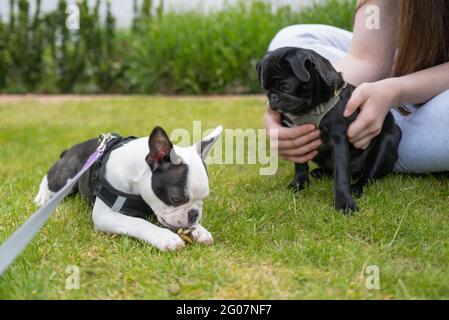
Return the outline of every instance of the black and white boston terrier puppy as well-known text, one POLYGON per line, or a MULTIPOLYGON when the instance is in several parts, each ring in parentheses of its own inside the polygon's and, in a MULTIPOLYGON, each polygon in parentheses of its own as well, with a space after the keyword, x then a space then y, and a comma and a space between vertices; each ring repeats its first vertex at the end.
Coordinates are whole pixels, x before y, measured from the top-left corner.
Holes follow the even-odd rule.
MULTIPOLYGON (((192 237, 195 242, 209 244, 213 242, 212 235, 199 222, 202 215, 203 200, 209 195, 208 176, 204 161, 213 144, 219 137, 223 128, 219 126, 203 140, 187 148, 173 145, 165 131, 159 127, 154 128, 149 137, 126 139, 111 149, 103 159, 83 175, 74 188, 73 193, 79 192, 83 198, 93 204, 92 216, 95 229, 109 233, 127 235, 147 242, 161 250, 176 250, 184 247, 185 243, 178 234, 169 229, 193 228, 192 237), (153 213, 163 228, 150 223, 146 218, 153 213)), ((63 152, 60 158, 50 169, 41 182, 39 191, 34 201, 41 206, 46 204, 56 192, 62 188, 69 179, 73 178, 97 147, 98 139, 92 139, 76 145, 63 152)))
MULTIPOLYGON (((361 150, 354 148, 347 138, 347 129, 357 116, 358 112, 346 119, 343 115, 346 105, 354 89, 352 85, 345 83, 341 74, 335 70, 329 61, 314 51, 300 48, 286 47, 267 53, 257 66, 260 83, 265 90, 271 109, 281 113, 283 125, 291 127, 306 124, 314 124, 316 128, 320 130, 324 146, 320 149, 317 157, 313 160, 320 168, 313 173, 318 174, 334 174, 334 202, 336 209, 348 212, 359 210, 351 194, 362 196, 364 186, 372 181, 383 177, 392 171, 398 156, 398 148, 401 137, 401 130, 395 123, 391 113, 387 113, 381 132, 371 143, 367 150, 361 150), (352 179, 357 179, 355 183, 351 185, 352 179)), ((295 177, 289 186, 295 190, 302 190, 309 180, 309 169, 307 163, 303 164, 295 164, 295 177)))

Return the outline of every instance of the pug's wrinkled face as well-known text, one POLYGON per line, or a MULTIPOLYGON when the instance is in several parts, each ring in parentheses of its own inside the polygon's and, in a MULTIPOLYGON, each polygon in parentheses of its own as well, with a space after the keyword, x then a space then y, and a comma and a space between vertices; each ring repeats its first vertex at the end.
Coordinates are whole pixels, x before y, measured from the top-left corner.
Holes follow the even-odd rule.
POLYGON ((328 60, 311 50, 289 47, 284 47, 268 53, 265 56, 257 65, 257 69, 260 83, 265 90, 269 101, 269 107, 275 111, 297 115, 305 113, 322 103, 328 101, 333 95, 336 89, 343 85, 343 80, 341 74, 334 69, 328 60))

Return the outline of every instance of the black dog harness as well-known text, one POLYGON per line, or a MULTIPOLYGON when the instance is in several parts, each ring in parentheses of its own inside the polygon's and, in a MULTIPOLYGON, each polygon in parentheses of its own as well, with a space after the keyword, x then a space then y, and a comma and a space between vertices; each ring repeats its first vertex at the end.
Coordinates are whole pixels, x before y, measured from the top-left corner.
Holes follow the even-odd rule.
POLYGON ((148 218, 153 212, 152 210, 140 195, 129 194, 116 189, 107 181, 105 176, 106 166, 108 160, 111 152, 116 149, 137 138, 132 136, 125 138, 113 133, 113 138, 107 142, 105 149, 102 155, 91 168, 90 177, 90 181, 93 194, 92 203, 98 197, 108 206, 113 210, 126 215, 139 218, 148 218))

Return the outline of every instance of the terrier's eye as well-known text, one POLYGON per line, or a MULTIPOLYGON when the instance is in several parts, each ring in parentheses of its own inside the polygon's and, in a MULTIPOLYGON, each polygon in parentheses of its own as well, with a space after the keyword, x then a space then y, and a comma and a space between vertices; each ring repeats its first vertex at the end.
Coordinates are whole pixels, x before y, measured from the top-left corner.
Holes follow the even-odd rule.
POLYGON ((183 197, 173 196, 171 198, 172 202, 176 203, 180 203, 183 202, 184 198, 183 197))
POLYGON ((173 203, 178 204, 185 203, 189 201, 189 198, 184 196, 171 196, 171 199, 173 203))

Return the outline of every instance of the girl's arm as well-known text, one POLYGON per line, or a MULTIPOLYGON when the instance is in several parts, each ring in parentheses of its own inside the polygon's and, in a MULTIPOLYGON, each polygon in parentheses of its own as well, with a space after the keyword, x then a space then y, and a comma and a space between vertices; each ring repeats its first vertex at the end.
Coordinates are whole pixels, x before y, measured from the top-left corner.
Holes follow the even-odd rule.
POLYGON ((360 6, 356 13, 355 17, 352 44, 350 51, 344 58, 335 65, 336 69, 343 73, 345 80, 357 87, 360 83, 377 81, 391 76, 394 62, 394 58, 396 51, 395 38, 396 22, 397 16, 396 11, 395 1, 385 0, 370 0, 366 1, 359 1, 360 6), (378 19, 379 25, 379 29, 373 29, 373 22, 378 19))
POLYGON ((372 139, 380 133, 386 115, 392 107, 403 104, 422 104, 441 93, 449 89, 449 63, 447 63, 411 74, 396 78, 390 78, 393 65, 391 58, 395 53, 395 37, 396 15, 397 11, 393 5, 389 5, 387 1, 374 0, 365 2, 358 12, 356 19, 353 46, 350 53, 336 65, 343 73, 348 82, 358 85, 347 105, 345 116, 351 115, 356 109, 360 109, 360 113, 355 121, 351 125, 348 131, 348 138, 355 147, 366 150, 372 139), (380 24, 381 30, 375 31, 369 31, 364 24, 364 12, 369 5, 377 5, 380 10, 380 24), (371 43, 372 39, 383 40, 375 43, 371 43), (366 60, 370 62, 371 66, 365 65, 366 60), (380 57, 385 57, 384 63, 380 57), (370 35, 363 38, 363 34, 370 35), (358 62, 360 59, 365 62, 358 62))
POLYGON ((398 86, 399 90, 398 95, 398 104, 422 104, 434 97, 449 89, 449 61, 447 63, 407 75, 397 78, 398 86))
POLYGON ((371 83, 364 83, 357 88, 354 92, 346 107, 345 116, 350 116, 356 109, 360 108, 361 112, 354 123, 352 123, 348 131, 348 137, 355 147, 362 149, 366 149, 369 145, 372 139, 380 133, 386 115, 392 107, 404 104, 423 104, 432 98, 449 89, 449 62, 438 66, 400 77, 394 78, 390 78, 371 83))

